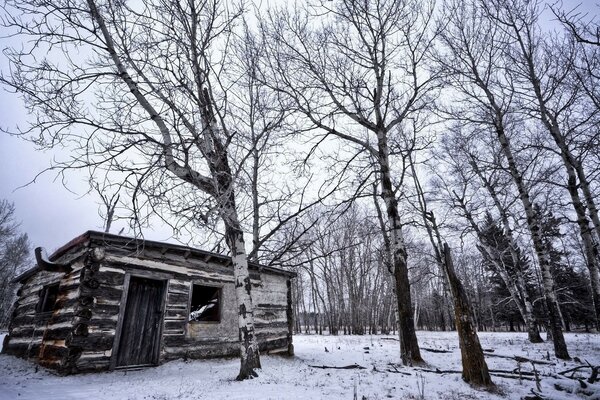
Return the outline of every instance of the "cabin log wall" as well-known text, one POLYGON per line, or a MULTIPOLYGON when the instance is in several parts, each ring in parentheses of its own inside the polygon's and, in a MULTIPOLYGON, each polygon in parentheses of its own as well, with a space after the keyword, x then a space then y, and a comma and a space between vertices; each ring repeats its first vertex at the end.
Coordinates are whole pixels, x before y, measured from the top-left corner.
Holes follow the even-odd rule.
POLYGON ((61 257, 62 261, 71 264, 72 270, 68 273, 41 271, 33 275, 26 280, 18 291, 18 296, 9 328, 9 334, 5 339, 3 352, 23 358, 33 360, 46 367, 57 369, 62 372, 69 353, 69 339, 74 327, 73 322, 76 314, 77 306, 79 300, 80 274, 84 266, 86 248, 76 252, 71 252, 61 257), (52 311, 44 313, 36 313, 36 307, 40 299, 40 293, 44 286, 59 283, 58 293, 52 311))
MULTIPOLYGON (((190 252, 148 248, 132 251, 131 247, 104 246, 90 240, 59 259, 69 261, 73 271, 67 274, 40 271, 28 278, 21 287, 3 352, 32 360, 66 374, 114 369, 119 338, 120 321, 125 305, 121 303, 127 289, 128 276, 138 276, 167 281, 163 314, 159 363, 179 358, 207 358, 239 355, 240 347, 233 272, 228 261, 223 258, 190 252), (221 287, 221 322, 188 322, 192 284, 221 287), (58 297, 52 314, 35 314, 40 292, 44 285, 60 282, 58 297)), ((261 352, 293 353, 290 325, 291 316, 289 284, 290 275, 250 266, 256 333, 261 352)))

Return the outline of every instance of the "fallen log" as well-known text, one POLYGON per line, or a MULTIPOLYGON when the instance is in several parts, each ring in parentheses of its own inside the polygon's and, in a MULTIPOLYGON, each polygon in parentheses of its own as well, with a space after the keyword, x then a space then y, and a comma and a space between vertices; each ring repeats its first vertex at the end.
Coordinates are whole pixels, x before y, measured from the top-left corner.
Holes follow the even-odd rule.
POLYGON ((570 379, 576 379, 578 380, 582 378, 575 378, 575 373, 581 370, 587 369, 591 369, 590 377, 586 381, 591 384, 595 383, 598 379, 598 374, 600 370, 600 366, 594 366, 589 364, 587 365, 583 365, 572 368, 559 372, 558 374, 570 379), (570 373, 572 374, 569 376, 565 376, 570 373))
POLYGON ((525 357, 519 356, 509 356, 497 354, 489 354, 488 352, 484 352, 485 356, 501 358, 514 360, 518 362, 527 362, 542 365, 556 365, 556 363, 548 361, 537 360, 533 360, 525 357))
POLYGON ((321 366, 313 365, 309 365, 309 367, 321 369, 365 369, 367 368, 357 364, 350 364, 352 365, 342 366, 327 366, 323 365, 321 366))
POLYGON ((421 350, 434 353, 452 353, 452 351, 450 350, 436 349, 430 348, 420 347, 421 350))
POLYGON ((460 370, 441 370, 437 368, 435 370, 420 368, 413 368, 416 370, 422 372, 426 372, 439 374, 454 373, 462 373, 462 371, 460 370))
POLYGON ((530 371, 521 371, 519 372, 518 368, 516 368, 512 370, 503 370, 497 369, 489 370, 490 372, 495 373, 502 373, 507 374, 516 375, 520 374, 524 376, 535 376, 534 372, 530 371))
POLYGON ((397 366, 394 364, 389 362, 388 367, 394 368, 392 369, 389 368, 385 370, 388 372, 395 373, 410 376, 413 374, 410 373, 398 370, 397 366))
POLYGON ((532 396, 529 396, 529 395, 522 398, 522 400, 550 400, 550 398, 544 395, 540 392, 538 392, 533 389, 531 389, 532 396))
MULTIPOLYGON (((520 376, 518 373, 513 373, 512 371, 498 370, 489 370, 490 374, 497 377, 504 378, 521 380, 532 381, 536 381, 535 377, 533 372, 522 373, 520 376)), ((460 374, 463 372, 460 370, 441 370, 436 368, 435 370, 429 369, 415 368, 417 371, 424 372, 440 374, 460 374)))
POLYGON ((528 381, 535 381, 537 380, 533 377, 525 376, 521 376, 509 374, 496 373, 490 372, 491 375, 497 377, 511 379, 523 380, 528 381))

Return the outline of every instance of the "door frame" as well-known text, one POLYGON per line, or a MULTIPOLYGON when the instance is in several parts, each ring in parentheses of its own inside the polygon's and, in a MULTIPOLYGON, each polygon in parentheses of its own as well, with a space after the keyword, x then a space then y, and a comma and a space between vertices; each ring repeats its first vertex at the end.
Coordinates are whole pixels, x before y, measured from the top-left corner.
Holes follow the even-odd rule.
POLYGON ((120 302, 118 318, 114 336, 112 349, 109 370, 124 368, 130 368, 136 366, 117 366, 117 361, 123 327, 123 320, 126 309, 130 286, 131 277, 155 280, 163 283, 163 290, 160 309, 160 322, 156 339, 158 345, 156 353, 153 356, 154 361, 150 365, 158 365, 160 362, 160 357, 162 349, 165 309, 167 296, 170 274, 160 273, 150 273, 140 271, 126 272, 123 284, 123 289, 120 302))

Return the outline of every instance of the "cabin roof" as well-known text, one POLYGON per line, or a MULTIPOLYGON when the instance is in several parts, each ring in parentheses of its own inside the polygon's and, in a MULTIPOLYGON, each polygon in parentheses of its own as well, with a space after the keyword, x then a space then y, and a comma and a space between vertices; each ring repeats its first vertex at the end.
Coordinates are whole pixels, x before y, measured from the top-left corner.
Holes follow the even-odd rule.
MULTIPOLYGON (((98 245, 109 247, 114 247, 130 249, 134 251, 138 251, 142 249, 151 249, 160 250, 163 254, 167 252, 183 253, 186 257, 194 256, 198 258, 203 258, 206 262, 211 261, 215 261, 227 265, 231 264, 231 257, 226 255, 206 251, 182 245, 156 241, 130 237, 90 230, 73 239, 55 251, 49 258, 50 261, 54 261, 71 250, 88 242, 98 245)), ((247 266, 251 269, 266 271, 280 275, 295 277, 296 273, 273 267, 265 266, 250 261, 247 266)), ((14 282, 22 282, 42 269, 37 265, 14 278, 14 282)))

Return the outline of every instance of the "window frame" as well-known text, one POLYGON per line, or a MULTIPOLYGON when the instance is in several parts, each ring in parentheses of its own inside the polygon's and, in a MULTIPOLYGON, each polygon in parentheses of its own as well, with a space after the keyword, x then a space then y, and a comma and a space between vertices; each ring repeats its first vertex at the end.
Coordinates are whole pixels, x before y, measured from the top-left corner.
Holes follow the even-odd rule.
POLYGON ((35 309, 37 315, 45 316, 47 315, 51 315, 54 310, 55 304, 58 298, 58 294, 60 286, 60 282, 57 282, 44 285, 38 292, 39 295, 38 302, 35 309), (55 290, 54 299, 50 305, 48 296, 51 290, 55 290))
POLYGON ((221 324, 223 317, 222 313, 223 307, 223 285, 216 284, 198 281, 192 281, 190 287, 188 303, 187 312, 187 324, 221 324), (189 320, 189 316, 192 311, 192 304, 194 288, 196 286, 212 288, 217 289, 218 299, 218 320, 212 321, 203 321, 189 320))

